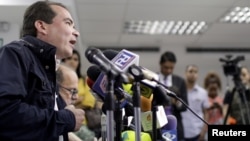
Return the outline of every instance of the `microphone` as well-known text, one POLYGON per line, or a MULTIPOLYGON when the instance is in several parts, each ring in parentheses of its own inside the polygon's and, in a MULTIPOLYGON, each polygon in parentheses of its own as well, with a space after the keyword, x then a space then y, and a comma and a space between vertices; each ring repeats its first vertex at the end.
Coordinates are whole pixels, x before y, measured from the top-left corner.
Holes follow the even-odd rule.
MULTIPOLYGON (((89 62, 97 65, 101 67, 101 69, 105 71, 106 72, 108 72, 112 70, 113 66, 110 61, 106 58, 100 50, 95 48, 87 48, 86 52, 85 50, 85 55, 89 62)), ((115 73, 119 73, 115 71, 117 70, 115 70, 114 74, 115 73)))
MULTIPOLYGON (((93 90, 93 85, 98 77, 101 73, 101 72, 98 66, 94 65, 95 66, 90 66, 87 71, 87 83, 90 89, 98 95, 98 98, 101 98, 103 102, 105 95, 100 94, 96 93, 94 89, 93 90)), ((132 103, 132 98, 133 92, 131 90, 132 84, 122 84, 122 86, 120 87, 116 87, 115 90, 115 95, 117 95, 121 94, 122 95, 117 97, 122 97, 128 101, 130 103, 132 103)), ((147 98, 143 96, 141 96, 141 111, 143 112, 150 111, 151 109, 151 102, 153 98, 153 97, 152 93, 149 98, 147 98)), ((103 109, 104 113, 106 111, 104 107, 103 109)), ((111 52, 110 54, 115 51, 108 51, 111 52)), ((127 107, 133 107, 131 105, 127 107)), ((143 93, 150 93, 146 91, 146 92, 143 93)), ((127 110, 128 108, 124 108, 127 110)), ((109 57, 110 58, 108 55, 107 58, 109 57)), ((152 91, 151 88, 150 91, 152 91)), ((134 109, 132 108, 130 108, 130 109, 134 109)), ((143 90, 145 91, 145 89, 143 90)), ((124 106, 126 107, 126 105, 124 106)), ((132 112, 128 112, 130 113, 132 112)), ((130 115, 132 114, 128 114, 130 115)))
MULTIPOLYGON (((153 72, 141 67, 139 68, 135 65, 138 65, 139 56, 133 53, 126 50, 123 50, 119 52, 112 50, 107 50, 102 53, 108 58, 113 60, 111 61, 118 66, 121 70, 122 68, 122 72, 128 72, 128 69, 132 69, 130 70, 136 69, 141 69, 144 71, 142 72, 147 72, 148 76, 147 78, 153 79, 154 77, 154 80, 158 79, 158 75, 154 73, 153 72), (149 71, 150 73, 152 75, 149 75, 149 71)), ((99 94, 104 98, 106 95, 106 87, 107 81, 104 74, 102 73, 100 74, 101 71, 96 71, 99 69, 95 66, 92 67, 91 66, 87 72, 89 77, 95 82, 92 89, 99 94)), ((145 79, 143 81, 142 79, 140 86, 141 96, 143 96, 147 98, 148 99, 150 99, 154 89, 158 87, 156 82, 153 82, 149 80, 145 79)), ((163 100, 165 100, 166 101, 162 103, 168 103, 169 99, 167 95, 166 94, 162 95, 160 99, 163 100)), ((117 82, 116 84, 116 88, 121 86, 117 86, 118 84, 117 82)), ((171 92, 164 90, 167 91, 167 94, 171 92)), ((156 93, 159 94, 163 94, 161 93, 156 93)))
MULTIPOLYGON (((121 137, 122 137, 122 141, 136 141, 135 136, 136 135, 135 131, 129 130, 125 131, 123 131, 121 137)), ((140 133, 141 139, 143 141, 152 141, 151 137, 148 133, 142 132, 140 133)))
POLYGON ((167 141, 175 141, 179 140, 177 138, 177 120, 175 116, 171 115, 167 115, 167 118, 168 122, 165 127, 163 127, 162 131, 161 129, 162 134, 162 138, 167 141))
MULTIPOLYGON (((88 78, 90 78, 94 83, 96 81, 101 72, 100 68, 98 66, 94 65, 90 66, 87 70, 87 74, 88 78)), ((92 89, 92 86, 91 87, 92 89)))
POLYGON ((97 101, 102 101, 103 103, 104 99, 103 97, 102 97, 93 90, 92 87, 94 83, 94 81, 88 77, 87 78, 86 82, 88 86, 90 89, 91 94, 95 97, 97 101))
POLYGON ((107 74, 111 74, 112 75, 116 78, 118 78, 123 81, 126 82, 127 82, 127 78, 119 69, 116 65, 113 65, 113 64, 109 59, 105 57, 103 53, 102 54, 101 50, 94 48, 87 48, 85 52, 85 56, 91 64, 92 63, 98 65, 101 69, 101 70, 107 74))
MULTIPOLYGON (((116 51, 107 50, 102 53, 105 55, 107 55, 107 58, 112 59, 112 65, 116 66, 120 71, 120 72, 124 73, 127 72, 128 68, 133 64, 138 64, 139 62, 139 56, 133 53, 126 50, 123 50, 118 53, 117 54, 114 58, 112 58, 116 52, 116 51)), ((96 92, 104 97, 106 96, 106 92, 107 78, 105 74, 103 73, 99 74, 101 75, 97 75, 98 77, 95 82, 93 86, 93 88, 96 92)), ((120 83, 116 81, 116 85, 120 83)), ((102 69, 101 67, 100 69, 102 69)))
POLYGON ((94 81, 88 77, 87 78, 86 82, 89 88, 91 89, 94 83, 94 81))
MULTIPOLYGON (((138 66, 139 62, 139 55, 133 53, 124 49, 125 50, 123 50, 119 52, 112 50, 107 50, 103 52, 104 56, 105 56, 111 60, 113 64, 120 68, 121 72, 127 73, 128 72, 134 72, 131 70, 135 70, 139 69, 142 70, 144 80, 141 80, 140 90, 141 88, 141 95, 149 99, 152 94, 153 90, 156 86, 156 85, 160 83, 161 82, 157 81, 159 78, 157 74, 143 67, 140 67, 138 66)), ((102 94, 104 94, 106 90, 105 89, 106 81, 105 79, 107 78, 102 78, 105 76, 99 76, 97 82, 94 86, 94 89, 98 91, 102 94)), ((169 96, 176 96, 175 93, 165 88, 165 90, 169 96)), ((131 79, 131 74, 130 77, 131 79)))
POLYGON ((141 66, 137 66, 134 65, 130 67, 133 68, 140 69, 142 72, 143 76, 143 80, 140 82, 143 84, 147 87, 152 88, 150 89, 154 89, 154 88, 158 86, 156 85, 162 85, 160 86, 164 87, 164 91, 166 91, 166 93, 168 96, 176 98, 177 96, 174 92, 168 89, 164 84, 159 81, 158 82, 159 77, 158 74, 157 74, 154 72, 141 66))

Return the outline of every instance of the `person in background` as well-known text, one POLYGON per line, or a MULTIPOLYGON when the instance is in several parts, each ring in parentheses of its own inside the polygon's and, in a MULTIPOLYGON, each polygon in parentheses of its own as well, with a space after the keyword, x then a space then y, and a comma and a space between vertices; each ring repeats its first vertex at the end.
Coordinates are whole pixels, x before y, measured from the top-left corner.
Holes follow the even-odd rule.
MULTIPOLYGON (((76 107, 84 109, 85 113, 86 119, 83 124, 88 126, 87 127, 92 131, 95 132, 96 137, 98 138, 102 135, 100 135, 101 131, 100 132, 101 126, 101 105, 95 98, 92 94, 88 85, 87 84, 86 79, 87 81, 86 77, 81 74, 81 58, 79 53, 77 50, 73 50, 73 55, 67 58, 63 59, 62 58, 62 62, 74 69, 77 74, 79 82, 78 83, 79 96, 78 100, 74 104, 76 107)), ((78 134, 76 134, 80 136, 82 135, 78 134)))
POLYGON ((79 52, 77 50, 73 50, 73 55, 69 57, 62 59, 62 62, 73 68, 76 72, 79 80, 78 86, 79 92, 79 97, 75 104, 75 106, 81 108, 86 109, 93 108, 95 106, 96 102, 95 97, 90 93, 90 89, 87 85, 86 81, 86 77, 81 73, 81 58, 79 52))
MULTIPOLYGON (((175 89, 178 91, 178 97, 180 97, 184 102, 188 104, 187 99, 187 91, 185 82, 183 78, 177 75, 173 74, 175 65, 177 61, 176 57, 174 53, 170 51, 166 51, 161 55, 159 65, 160 63, 160 70, 159 77, 159 81, 167 86, 167 87, 175 89)), ((177 128, 178 140, 180 141, 184 140, 184 136, 183 129, 182 121, 181 112, 186 110, 186 107, 181 102, 176 100, 177 99, 171 99, 171 106, 167 106, 166 112, 167 116, 168 114, 172 114, 176 116, 177 120, 177 128)))
MULTIPOLYGON (((57 71, 56 72, 56 78, 58 85, 58 89, 59 97, 58 99, 62 98, 65 103, 65 105, 75 104, 78 98, 78 77, 76 73, 73 69, 69 67, 64 64, 60 64, 60 65, 57 71)), ((71 132, 68 134, 69 138, 69 141, 91 141, 96 140, 94 132, 90 131, 86 126, 87 125, 82 125, 80 129, 75 133, 71 132)))
MULTIPOLYGON (((189 106, 195 113, 206 121, 208 120, 208 109, 210 105, 209 104, 208 95, 206 90, 197 84, 198 74, 198 67, 195 65, 188 65, 185 72, 187 89, 188 95, 187 93, 189 106)), ((204 141, 207 130, 207 125, 189 110, 187 110, 181 113, 184 130, 185 141, 204 141)))
POLYGON ((207 90, 209 98, 210 106, 209 110, 208 111, 209 118, 208 119, 208 123, 211 124, 222 124, 223 122, 223 99, 220 93, 221 91, 221 81, 219 75, 215 72, 208 72, 206 76, 205 75, 204 84, 204 88, 207 90))
POLYGON ((232 91, 228 91, 225 96, 224 101, 224 111, 225 115, 227 111, 230 104, 231 104, 231 108, 229 112, 229 116, 227 120, 227 124, 242 124, 249 125, 250 123, 249 115, 250 111, 250 88, 249 90, 250 84, 250 76, 249 69, 245 66, 244 66, 240 68, 240 73, 239 75, 240 81, 237 89, 240 91, 236 91, 233 95, 232 91), (238 92, 242 92, 241 94, 238 92))
POLYGON ((73 19, 67 8, 60 3, 45 1, 37 1, 28 7, 24 13, 21 39, 16 41, 11 42, 0 48, 0 87, 0 141, 68 141, 68 132, 79 130, 84 119, 84 111, 81 109, 76 109, 72 104, 65 107, 59 107, 60 103, 57 103, 56 90, 56 64, 60 61, 55 61, 71 56, 79 33, 75 28, 73 19))

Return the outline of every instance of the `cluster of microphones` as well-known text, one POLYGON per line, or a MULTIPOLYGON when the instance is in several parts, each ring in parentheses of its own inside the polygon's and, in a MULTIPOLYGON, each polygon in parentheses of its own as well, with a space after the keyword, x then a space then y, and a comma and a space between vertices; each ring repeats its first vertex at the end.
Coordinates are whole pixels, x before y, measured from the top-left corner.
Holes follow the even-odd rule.
POLYGON ((177 133, 176 135, 177 122, 176 117, 172 115, 166 115, 164 107, 170 105, 170 97, 178 98, 175 93, 171 91, 165 86, 158 81, 158 75, 155 73, 139 65, 139 55, 124 49, 119 52, 114 50, 106 50, 102 51, 96 48, 88 48, 85 53, 85 55, 89 62, 94 64, 87 69, 87 83, 94 95, 103 101, 102 111, 106 115, 102 117, 102 137, 103 141, 147 141, 177 141, 177 133))

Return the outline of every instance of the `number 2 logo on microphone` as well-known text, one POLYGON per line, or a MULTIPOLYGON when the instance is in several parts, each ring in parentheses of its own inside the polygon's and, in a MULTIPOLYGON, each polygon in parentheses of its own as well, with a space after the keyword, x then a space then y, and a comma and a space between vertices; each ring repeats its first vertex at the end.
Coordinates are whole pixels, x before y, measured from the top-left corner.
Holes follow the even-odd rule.
POLYGON ((127 52, 123 52, 120 54, 118 54, 118 56, 114 58, 114 64, 120 68, 122 70, 129 64, 130 64, 131 61, 134 60, 135 56, 134 55, 127 52))

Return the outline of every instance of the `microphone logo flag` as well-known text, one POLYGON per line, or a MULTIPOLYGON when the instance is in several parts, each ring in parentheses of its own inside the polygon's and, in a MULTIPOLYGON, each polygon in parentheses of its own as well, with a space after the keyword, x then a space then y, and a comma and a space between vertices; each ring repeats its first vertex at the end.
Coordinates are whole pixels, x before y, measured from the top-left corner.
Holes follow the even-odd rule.
POLYGON ((135 64, 138 65, 139 63, 139 59, 135 59, 138 58, 139 58, 139 56, 135 54, 124 49, 116 56, 114 56, 116 57, 112 59, 112 63, 113 61, 115 65, 122 70, 126 70, 128 69, 128 65, 131 66, 131 64, 135 64))

